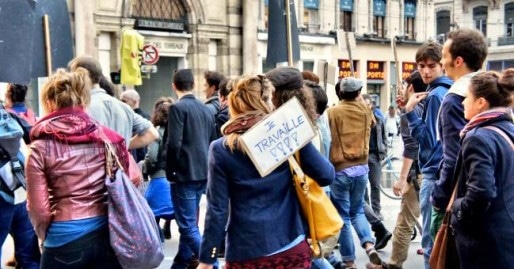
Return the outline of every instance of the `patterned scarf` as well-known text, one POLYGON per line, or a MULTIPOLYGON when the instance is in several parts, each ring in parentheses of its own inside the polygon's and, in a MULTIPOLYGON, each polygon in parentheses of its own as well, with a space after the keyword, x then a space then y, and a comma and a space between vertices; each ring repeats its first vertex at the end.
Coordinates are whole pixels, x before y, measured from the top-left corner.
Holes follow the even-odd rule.
POLYGON ((485 122, 490 120, 499 118, 507 115, 510 119, 512 116, 512 112, 511 108, 505 107, 498 107, 500 108, 495 108, 487 110, 476 115, 467 123, 461 131, 459 136, 463 137, 467 134, 466 133, 485 122))
POLYGON ((243 134, 266 116, 266 114, 260 111, 250 111, 252 112, 247 112, 236 117, 231 119, 222 126, 221 131, 224 135, 226 135, 234 133, 239 134, 243 134))

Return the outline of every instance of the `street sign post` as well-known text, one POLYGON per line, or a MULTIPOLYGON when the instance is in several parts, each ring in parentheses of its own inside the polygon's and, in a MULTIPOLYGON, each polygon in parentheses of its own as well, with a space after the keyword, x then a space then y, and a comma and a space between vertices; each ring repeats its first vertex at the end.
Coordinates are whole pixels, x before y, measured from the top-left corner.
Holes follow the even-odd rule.
POLYGON ((147 44, 143 46, 142 57, 142 62, 147 65, 154 65, 159 59, 159 53, 156 47, 150 44, 147 44))

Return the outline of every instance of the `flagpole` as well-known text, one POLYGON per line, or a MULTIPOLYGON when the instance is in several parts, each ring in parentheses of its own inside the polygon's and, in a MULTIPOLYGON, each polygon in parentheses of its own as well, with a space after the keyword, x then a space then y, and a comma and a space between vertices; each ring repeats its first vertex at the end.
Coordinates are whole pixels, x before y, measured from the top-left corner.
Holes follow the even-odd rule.
POLYGON ((293 66, 293 53, 292 42, 291 23, 291 12, 290 1, 288 0, 283 0, 285 1, 286 11, 286 31, 287 39, 286 37, 287 45, 287 54, 288 64, 289 66, 293 66))

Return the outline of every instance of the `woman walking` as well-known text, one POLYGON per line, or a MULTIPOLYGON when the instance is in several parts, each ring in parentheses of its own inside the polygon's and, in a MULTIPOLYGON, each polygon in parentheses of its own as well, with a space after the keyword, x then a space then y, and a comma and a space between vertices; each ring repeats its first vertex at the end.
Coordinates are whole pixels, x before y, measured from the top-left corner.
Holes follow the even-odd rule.
POLYGON ((30 218, 43 249, 41 263, 41 269, 60 268, 121 268, 110 244, 107 215, 107 196, 105 184, 106 170, 104 141, 112 144, 122 164, 127 172, 129 155, 122 136, 92 120, 85 111, 90 99, 91 82, 85 69, 80 68, 75 72, 67 72, 61 69, 49 78, 42 91, 41 103, 47 114, 32 128, 31 137, 30 153, 27 158, 26 168, 27 190, 27 205, 30 218))

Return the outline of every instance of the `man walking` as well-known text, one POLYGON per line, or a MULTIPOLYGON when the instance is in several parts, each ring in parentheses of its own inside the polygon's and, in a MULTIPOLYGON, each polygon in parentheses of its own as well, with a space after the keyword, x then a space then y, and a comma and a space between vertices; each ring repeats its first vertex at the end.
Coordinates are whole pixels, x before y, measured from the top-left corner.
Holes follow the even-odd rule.
POLYGON ((446 208, 451 196, 454 185, 453 176, 457 156, 460 150, 460 132, 467 122, 464 116, 464 108, 462 103, 466 95, 471 79, 481 68, 488 52, 488 48, 486 40, 481 32, 473 29, 459 29, 449 33, 448 38, 443 47, 441 63, 446 71, 447 76, 456 81, 449 90, 442 103, 439 115, 439 131, 438 136, 442 142, 443 159, 439 178, 434 188, 432 195, 432 201, 434 208, 433 216, 434 220, 431 233, 434 238, 440 226, 446 208))
POLYGON ((368 180, 368 155, 370 132, 373 125, 373 116, 371 110, 362 100, 360 95, 363 83, 354 77, 345 78, 339 83, 340 88, 336 89, 338 96, 341 101, 339 105, 332 107, 327 111, 332 138, 332 146, 330 150, 330 160, 336 169, 336 180, 330 185, 331 191, 331 199, 345 223, 339 239, 341 256, 346 266, 351 268, 355 267, 355 249, 351 229, 352 225, 360 238, 360 244, 365 250, 371 262, 376 265, 380 265, 382 261, 374 247, 375 240, 371 235, 369 225, 364 214, 364 193, 368 180))
POLYGON ((433 244, 433 240, 429 233, 431 224, 431 210, 430 197, 434 187, 440 162, 442 158, 442 145, 437 139, 436 135, 437 123, 437 116, 444 96, 452 84, 451 80, 443 75, 442 65, 440 63, 442 57, 441 46, 434 42, 427 42, 420 47, 416 54, 416 60, 420 74, 424 83, 429 85, 427 91, 422 93, 416 93, 411 96, 405 107, 405 115, 408 122, 411 135, 419 144, 418 164, 422 175, 422 182, 419 195, 421 213, 423 217, 423 231, 421 244, 424 250, 425 268, 429 269, 429 259, 433 244), (421 116, 413 110, 417 104, 425 98, 423 112, 421 116))
MULTIPOLYGON (((393 185, 393 191, 396 196, 402 196, 401 208, 398 214, 392 244, 392 253, 388 265, 384 267, 391 269, 401 269, 406 260, 411 239, 412 231, 420 215, 419 196, 420 176, 417 162, 419 146, 417 141, 411 137, 405 113, 400 118, 400 130, 404 146, 403 154, 403 161, 400 173, 399 180, 393 185)), ((415 70, 405 81, 400 95, 397 99, 398 106, 403 110, 405 104, 414 93, 423 92, 426 90, 427 86, 423 81, 419 71, 415 70)), ((422 104, 418 104, 413 110, 420 118, 423 111, 422 104)))
POLYGON ((172 198, 175 211, 175 219, 178 226, 180 235, 178 251, 175 257, 171 269, 183 269, 187 267, 193 254, 198 258, 201 239, 198 224, 198 212, 201 196, 205 191, 207 180, 207 164, 209 143, 216 138, 214 119, 208 108, 193 95, 194 77, 190 69, 181 69, 174 74, 172 86, 179 100, 170 106, 168 114, 167 140, 166 173, 167 177, 172 183, 172 198))

